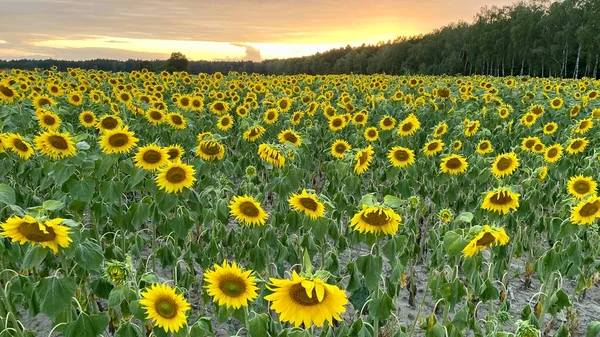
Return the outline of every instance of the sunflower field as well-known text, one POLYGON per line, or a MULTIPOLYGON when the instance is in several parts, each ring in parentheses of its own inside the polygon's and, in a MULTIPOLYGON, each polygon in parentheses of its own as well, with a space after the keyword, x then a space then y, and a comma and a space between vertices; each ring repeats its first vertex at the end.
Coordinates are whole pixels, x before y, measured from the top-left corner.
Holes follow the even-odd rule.
POLYGON ((80 69, 27 71, 12 69, 0 71, 0 336, 130 337, 139 336, 359 336, 363 337, 446 336, 600 336, 600 198, 597 193, 600 164, 600 81, 591 79, 400 76, 374 75, 274 76, 240 73, 191 74, 141 71, 118 73, 80 69))

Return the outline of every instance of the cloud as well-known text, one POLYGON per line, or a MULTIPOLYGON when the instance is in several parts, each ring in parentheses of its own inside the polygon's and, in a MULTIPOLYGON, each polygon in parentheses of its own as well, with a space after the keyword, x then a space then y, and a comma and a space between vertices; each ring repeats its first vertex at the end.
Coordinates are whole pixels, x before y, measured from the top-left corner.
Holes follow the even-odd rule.
POLYGON ((246 55, 242 57, 241 60, 259 62, 262 60, 261 53, 259 49, 249 45, 234 43, 231 44, 238 47, 244 47, 246 55))

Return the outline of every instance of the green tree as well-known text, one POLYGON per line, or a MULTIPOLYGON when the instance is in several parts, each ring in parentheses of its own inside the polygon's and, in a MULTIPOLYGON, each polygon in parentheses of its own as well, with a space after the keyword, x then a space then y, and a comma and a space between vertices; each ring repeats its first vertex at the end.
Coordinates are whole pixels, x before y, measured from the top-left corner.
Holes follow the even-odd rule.
POLYGON ((174 71, 187 71, 189 61, 188 60, 185 55, 180 52, 173 52, 170 57, 167 61, 167 68, 166 70, 171 72, 174 71))

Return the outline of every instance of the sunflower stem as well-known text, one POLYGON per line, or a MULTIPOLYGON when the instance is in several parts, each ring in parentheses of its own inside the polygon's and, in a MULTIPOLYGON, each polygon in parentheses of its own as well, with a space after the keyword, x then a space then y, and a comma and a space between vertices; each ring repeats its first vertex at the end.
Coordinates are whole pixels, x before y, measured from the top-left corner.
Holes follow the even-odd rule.
POLYGON ((15 315, 14 314, 11 309, 11 306, 6 292, 4 287, 0 285, 0 296, 2 297, 2 301, 6 310, 6 317, 10 317, 10 321, 12 324, 16 332, 16 336, 19 337, 24 337, 24 335, 22 331, 21 330, 21 326, 18 322, 15 315))

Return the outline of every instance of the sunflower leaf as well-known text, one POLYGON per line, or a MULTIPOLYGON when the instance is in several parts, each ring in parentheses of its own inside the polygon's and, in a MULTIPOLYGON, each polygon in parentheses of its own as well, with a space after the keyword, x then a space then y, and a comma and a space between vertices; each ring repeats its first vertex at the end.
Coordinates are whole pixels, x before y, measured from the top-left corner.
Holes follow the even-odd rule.
POLYGON ((8 205, 14 205, 16 201, 16 198, 14 189, 10 186, 6 184, 0 184, 0 203, 2 203, 8 205))
POLYGON ((43 279, 36 285, 36 291, 41 299, 40 307, 41 311, 51 317, 55 317, 69 307, 71 302, 70 299, 75 295, 76 285, 73 279, 67 278, 48 277, 48 278, 43 279))

